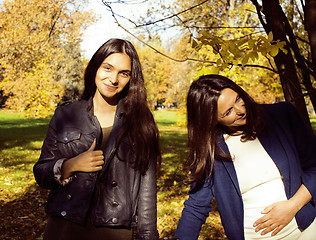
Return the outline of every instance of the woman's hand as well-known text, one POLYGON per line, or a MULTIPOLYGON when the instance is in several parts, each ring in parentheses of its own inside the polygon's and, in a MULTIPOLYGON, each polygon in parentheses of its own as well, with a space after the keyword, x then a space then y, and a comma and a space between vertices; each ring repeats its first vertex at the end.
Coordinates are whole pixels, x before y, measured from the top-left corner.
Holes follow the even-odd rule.
POLYGON ((283 201, 277 202, 267 207, 261 212, 264 216, 260 218, 256 221, 255 222, 253 226, 256 227, 255 231, 257 232, 263 229, 264 229, 261 233, 261 235, 264 235, 272 231, 273 231, 271 235, 272 236, 273 236, 280 232, 285 226, 289 224, 294 217, 295 215, 298 211, 299 210, 297 204, 292 200, 285 200, 287 201, 283 201))
POLYGON ((261 213, 266 215, 256 220, 253 226, 256 227, 255 231, 257 232, 264 229, 261 233, 261 235, 264 235, 272 231, 273 231, 271 235, 273 236, 280 232, 286 225, 288 225, 298 211, 312 199, 312 196, 307 188, 302 184, 293 197, 288 200, 284 201, 277 202, 265 208, 261 213))
POLYGON ((102 166, 104 163, 104 159, 103 152, 102 150, 98 150, 94 151, 94 150, 96 146, 96 138, 88 150, 80 154, 73 158, 67 160, 63 163, 62 170, 62 176, 64 179, 70 177, 73 173, 78 171, 85 172, 94 172, 102 170, 102 166))

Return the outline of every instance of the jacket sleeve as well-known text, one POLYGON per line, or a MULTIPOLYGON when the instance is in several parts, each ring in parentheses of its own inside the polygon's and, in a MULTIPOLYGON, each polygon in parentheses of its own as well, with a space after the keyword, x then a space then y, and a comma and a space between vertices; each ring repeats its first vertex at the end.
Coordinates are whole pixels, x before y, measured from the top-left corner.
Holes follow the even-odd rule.
POLYGON ((156 161, 151 161, 149 168, 146 173, 146 174, 141 177, 140 189, 138 201, 137 213, 137 239, 146 240, 158 240, 159 236, 157 229, 157 204, 156 187, 157 189, 156 182, 156 161))
POLYGON ((41 187, 49 189, 55 189, 61 186, 55 181, 54 171, 54 167, 57 161, 62 158, 60 155, 57 147, 56 120, 58 113, 58 109, 56 109, 55 113, 50 122, 48 128, 47 134, 42 146, 41 153, 39 159, 33 168, 35 179, 39 185, 41 187))
POLYGON ((311 194, 314 205, 316 204, 316 144, 316 136, 311 130, 303 121, 296 110, 291 104, 287 104, 287 117, 290 123, 290 128, 292 131, 294 138, 296 147, 299 157, 303 172, 302 179, 302 183, 304 184, 311 194))
POLYGON ((211 202, 214 196, 213 195, 211 187, 211 182, 210 178, 205 180, 201 188, 196 189, 196 183, 193 183, 189 191, 189 197, 184 203, 184 207, 181 218, 180 218, 174 238, 174 239, 187 240, 191 240, 198 239, 199 234, 202 226, 205 223, 206 219, 209 215, 209 213, 212 209, 211 202))

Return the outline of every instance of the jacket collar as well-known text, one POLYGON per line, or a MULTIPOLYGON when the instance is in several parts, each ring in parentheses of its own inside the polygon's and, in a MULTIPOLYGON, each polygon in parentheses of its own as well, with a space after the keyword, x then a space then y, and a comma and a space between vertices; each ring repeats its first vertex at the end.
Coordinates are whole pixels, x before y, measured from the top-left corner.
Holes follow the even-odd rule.
MULTIPOLYGON (((116 114, 116 116, 122 117, 124 115, 123 104, 123 99, 120 99, 117 105, 116 114)), ((87 102, 87 110, 90 115, 93 116, 93 97, 90 97, 87 102)))

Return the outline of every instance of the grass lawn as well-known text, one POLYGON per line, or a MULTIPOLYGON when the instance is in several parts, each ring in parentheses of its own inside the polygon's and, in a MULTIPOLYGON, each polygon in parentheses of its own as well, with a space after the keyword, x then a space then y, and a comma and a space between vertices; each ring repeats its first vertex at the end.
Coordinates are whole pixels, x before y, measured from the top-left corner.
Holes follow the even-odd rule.
MULTIPOLYGON (((19 116, 21 115, 1 110, 0 113, 0 184, 1 188, 0 195, 0 239, 24 239, 40 239, 46 223, 46 216, 43 206, 47 197, 48 191, 38 187, 33 177, 32 168, 39 156, 41 146, 47 130, 49 119, 29 119, 19 116)), ((158 177, 158 229, 162 240, 172 239, 183 207, 183 202, 187 197, 188 185, 184 184, 187 173, 186 165, 187 147, 187 134, 185 126, 185 116, 177 111, 155 111, 154 114, 160 132, 162 153, 163 158, 161 168, 158 177)), ((216 211, 211 213, 200 234, 200 240, 213 239, 225 239, 218 212, 216 211)), ((316 117, 311 117, 312 127, 316 130, 316 117)))
MULTIPOLYGON (((43 206, 47 197, 48 191, 38 187, 33 177, 32 167, 39 157, 41 145, 45 137, 49 120, 47 119, 31 119, 23 118, 20 115, 1 110, 0 113, 0 184, 1 188, 0 195, 0 239, 16 240, 35 239, 40 239, 46 223, 46 216, 43 206)), ((187 196, 188 186, 183 183, 187 173, 186 169, 187 141, 187 134, 185 126, 177 124, 185 121, 185 116, 175 111, 155 111, 154 115, 160 131, 162 154, 163 159, 158 178, 158 229, 162 240, 172 239, 183 207, 183 203, 187 196)), ((211 214, 202 230, 201 235, 199 239, 224 239, 220 220, 217 212, 211 214)))
MULTIPOLYGON (((47 131, 48 119, 29 119, 21 117, 19 114, 12 113, 2 110, 0 113, 0 187, 0 239, 4 240, 33 239, 41 239, 41 235, 46 223, 46 217, 43 206, 47 197, 48 191, 38 187, 33 177, 32 168, 39 156, 42 143, 47 131)), ((172 239, 183 207, 183 203, 187 196, 188 186, 184 183, 187 173, 186 167, 187 145, 187 133, 184 124, 185 120, 185 116, 177 111, 164 111, 155 111, 154 114, 160 132, 162 153, 163 158, 161 168, 158 177, 158 229, 162 240, 172 239)), ((200 234, 200 240, 213 239, 225 239, 219 216, 217 211, 211 213, 200 234)), ((311 122, 314 129, 316 129, 316 117, 312 117, 311 122)))

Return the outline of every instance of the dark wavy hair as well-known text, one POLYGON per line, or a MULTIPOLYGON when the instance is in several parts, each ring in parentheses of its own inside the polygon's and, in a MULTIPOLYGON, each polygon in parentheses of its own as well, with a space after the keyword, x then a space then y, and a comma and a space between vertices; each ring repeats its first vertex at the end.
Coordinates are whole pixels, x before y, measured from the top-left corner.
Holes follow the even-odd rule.
POLYGON ((161 159, 159 140, 159 133, 152 114, 147 105, 147 93, 145 88, 141 65, 138 55, 136 50, 130 41, 119 39, 110 39, 99 48, 92 57, 85 70, 84 77, 85 86, 82 98, 87 100, 95 95, 96 89, 95 79, 97 70, 101 65, 105 58, 114 53, 125 53, 130 57, 131 63, 131 73, 130 80, 121 93, 120 98, 125 114, 125 120, 122 128, 117 138, 117 145, 122 137, 127 135, 131 141, 136 155, 135 167, 143 174, 145 173, 149 166, 151 159, 156 159, 159 164, 161 159))
POLYGON ((217 102, 222 90, 226 88, 229 88, 235 91, 244 100, 247 113, 247 121, 245 125, 238 128, 243 132, 241 139, 244 141, 255 139, 261 130, 263 126, 262 120, 258 104, 239 86, 231 80, 226 77, 212 74, 202 76, 191 84, 187 97, 187 114, 188 136, 189 156, 191 173, 189 177, 189 182, 198 182, 202 181, 211 175, 216 155, 231 159, 229 155, 225 154, 219 149, 217 139, 218 135, 222 133, 233 134, 232 129, 218 123, 218 113, 217 102))

